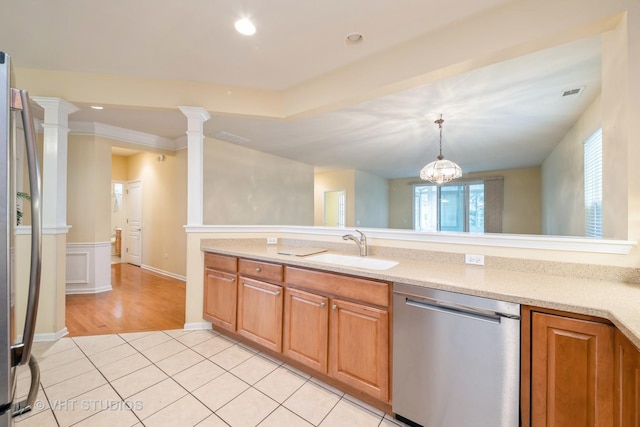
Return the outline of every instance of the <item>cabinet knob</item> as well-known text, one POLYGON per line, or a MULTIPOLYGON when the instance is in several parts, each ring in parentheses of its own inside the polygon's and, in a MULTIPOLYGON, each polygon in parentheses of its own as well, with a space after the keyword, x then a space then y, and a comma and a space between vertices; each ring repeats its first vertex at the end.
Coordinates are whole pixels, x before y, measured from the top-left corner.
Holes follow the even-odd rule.
POLYGON ((260 272, 261 271, 261 267, 260 269, 259 267, 255 269, 256 272, 260 272))
POLYGON ((319 304, 320 308, 324 308, 326 304, 323 302, 322 302, 319 304))
POLYGON ((332 307, 333 310, 336 310, 337 309, 337 305, 335 304, 333 304, 332 307))

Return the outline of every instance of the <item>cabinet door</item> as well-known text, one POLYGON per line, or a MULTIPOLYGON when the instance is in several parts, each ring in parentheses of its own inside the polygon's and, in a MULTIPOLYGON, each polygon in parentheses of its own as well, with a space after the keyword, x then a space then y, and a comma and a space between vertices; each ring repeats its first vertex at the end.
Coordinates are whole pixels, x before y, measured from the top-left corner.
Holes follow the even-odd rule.
POLYGON ((240 285, 238 291, 238 333, 245 337, 274 351, 281 352, 282 348, 282 336, 283 302, 282 287, 264 282, 246 278, 240 276, 240 285))
POLYGON ((614 425, 617 427, 640 427, 640 351, 618 330, 616 334, 615 351, 616 355, 615 360, 615 389, 616 391, 614 425))
POLYGON ((533 427, 544 426, 555 427, 574 426, 578 427, 611 425, 613 417, 613 360, 614 328, 606 324, 541 313, 533 313, 532 317, 531 370, 532 384, 531 419, 533 427))
POLYGON ((236 331, 236 316, 237 294, 236 275, 205 268, 205 281, 203 317, 215 325, 232 331, 236 331))
POLYGON ((295 289, 287 288, 285 292, 285 308, 283 353, 287 356, 316 370, 325 373, 327 372, 329 315, 328 298, 295 289))
POLYGON ((336 299, 331 299, 331 304, 329 342, 329 375, 382 401, 389 401, 389 315, 388 311, 336 299))

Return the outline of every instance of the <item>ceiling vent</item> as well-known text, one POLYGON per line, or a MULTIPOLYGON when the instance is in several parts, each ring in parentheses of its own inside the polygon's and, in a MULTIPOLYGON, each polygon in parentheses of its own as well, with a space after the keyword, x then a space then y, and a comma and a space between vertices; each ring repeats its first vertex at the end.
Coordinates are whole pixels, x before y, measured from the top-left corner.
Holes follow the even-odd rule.
POLYGON ((565 90, 562 95, 562 97, 575 96, 577 95, 578 96, 582 93, 585 88, 585 86, 581 87, 568 90, 565 90))
POLYGON ((237 144, 246 144, 252 141, 247 138, 236 135, 228 132, 222 131, 218 131, 211 135, 212 137, 229 142, 237 144))

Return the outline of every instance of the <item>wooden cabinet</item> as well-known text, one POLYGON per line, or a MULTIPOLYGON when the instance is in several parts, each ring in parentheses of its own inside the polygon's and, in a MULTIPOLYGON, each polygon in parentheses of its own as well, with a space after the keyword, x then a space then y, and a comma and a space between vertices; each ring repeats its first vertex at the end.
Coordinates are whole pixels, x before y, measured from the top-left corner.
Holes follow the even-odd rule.
POLYGON ((615 329, 612 325, 589 319, 569 317, 552 313, 523 310, 523 323, 530 322, 530 325, 523 325, 523 340, 530 339, 527 343, 523 342, 523 352, 530 350, 530 365, 523 363, 523 374, 530 374, 530 378, 523 378, 523 386, 530 386, 530 390, 523 389, 523 397, 530 393, 530 402, 523 401, 523 425, 556 427, 573 426, 611 426, 613 418, 614 396, 614 343, 615 329), (530 422, 525 418, 530 412, 530 422))
POLYGON ((390 370, 391 286, 388 282, 283 265, 256 260, 237 258, 219 254, 205 253, 204 317, 215 325, 233 332, 232 336, 240 340, 249 340, 273 352, 281 353, 284 360, 310 368, 309 372, 337 386, 343 385, 354 395, 389 409, 391 375, 390 370))
POLYGON ((319 371, 327 373, 331 377, 380 401, 386 402, 390 401, 390 328, 389 305, 391 298, 390 283, 293 267, 286 267, 286 279, 288 296, 285 311, 285 353, 296 360, 319 371), (305 290, 295 289, 290 286, 300 287, 305 290))
POLYGON ((282 351, 283 298, 281 286, 243 277, 240 277, 238 291, 237 332, 241 335, 271 350, 278 352, 282 351))
POLYGON ((329 375, 382 401, 387 401, 389 397, 389 311, 332 298, 330 316, 329 375))
POLYGON ((231 331, 236 331, 237 284, 236 279, 237 259, 233 257, 215 254, 205 253, 204 290, 204 298, 203 317, 215 325, 231 331))
POLYGON ((205 269, 204 310, 204 318, 213 324, 231 331, 236 331, 236 316, 237 292, 236 275, 210 269, 205 269))
POLYGON ((286 356, 320 372, 327 373, 328 365, 328 341, 329 319, 329 299, 323 296, 296 289, 287 288, 285 294, 284 345, 283 352, 286 356))
POLYGON ((615 359, 614 368, 615 376, 614 381, 616 394, 614 404, 614 427, 640 427, 640 352, 620 331, 616 331, 615 344, 615 359))

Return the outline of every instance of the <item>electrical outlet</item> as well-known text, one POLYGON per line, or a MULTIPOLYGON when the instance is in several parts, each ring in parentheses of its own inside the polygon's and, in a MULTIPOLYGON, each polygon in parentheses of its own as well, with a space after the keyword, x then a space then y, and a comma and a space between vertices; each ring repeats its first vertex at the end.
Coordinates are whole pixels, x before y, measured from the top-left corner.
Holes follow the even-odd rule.
POLYGON ((278 238, 276 237, 267 237, 267 244, 270 245, 274 245, 278 243, 278 238))
POLYGON ((466 264, 479 265, 484 265, 484 255, 470 254, 465 254, 465 262, 466 264))

